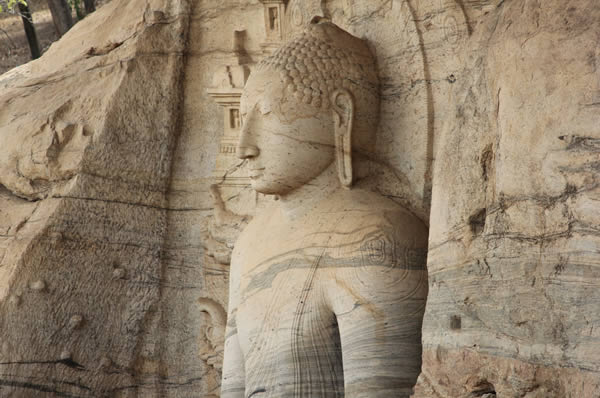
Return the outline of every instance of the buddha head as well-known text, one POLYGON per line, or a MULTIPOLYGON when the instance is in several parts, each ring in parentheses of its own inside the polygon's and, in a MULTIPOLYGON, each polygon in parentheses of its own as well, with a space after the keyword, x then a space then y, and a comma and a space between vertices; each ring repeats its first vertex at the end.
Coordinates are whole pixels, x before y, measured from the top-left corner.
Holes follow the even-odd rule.
POLYGON ((283 195, 309 182, 331 167, 336 167, 341 186, 351 187, 353 177, 353 156, 362 155, 368 156, 373 152, 379 112, 379 85, 374 57, 365 42, 349 34, 330 22, 316 17, 305 30, 259 64, 248 80, 241 98, 242 130, 237 150, 238 157, 247 161, 253 188, 260 193, 283 195))

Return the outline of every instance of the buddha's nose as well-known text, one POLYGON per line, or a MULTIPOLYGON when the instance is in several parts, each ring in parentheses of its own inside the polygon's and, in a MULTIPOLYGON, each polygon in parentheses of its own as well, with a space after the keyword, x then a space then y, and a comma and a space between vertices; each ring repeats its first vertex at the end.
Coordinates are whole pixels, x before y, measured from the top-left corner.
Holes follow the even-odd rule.
POLYGON ((244 123, 241 131, 240 136, 236 150, 237 157, 241 159, 247 159, 252 158, 258 156, 260 151, 253 141, 252 135, 249 130, 247 123, 244 123))

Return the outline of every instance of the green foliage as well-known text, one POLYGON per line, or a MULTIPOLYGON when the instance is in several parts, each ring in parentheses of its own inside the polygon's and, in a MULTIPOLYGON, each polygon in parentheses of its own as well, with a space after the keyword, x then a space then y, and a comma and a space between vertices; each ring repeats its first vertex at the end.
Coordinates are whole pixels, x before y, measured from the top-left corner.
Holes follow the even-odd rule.
POLYGON ((83 16, 81 12, 81 0, 68 0, 68 3, 70 7, 76 11, 76 14, 79 20, 83 18, 83 16))
POLYGON ((17 4, 20 3, 24 5, 28 5, 27 4, 26 0, 0 0, 0 13, 3 12, 16 13, 19 11, 15 9, 17 8, 17 4))

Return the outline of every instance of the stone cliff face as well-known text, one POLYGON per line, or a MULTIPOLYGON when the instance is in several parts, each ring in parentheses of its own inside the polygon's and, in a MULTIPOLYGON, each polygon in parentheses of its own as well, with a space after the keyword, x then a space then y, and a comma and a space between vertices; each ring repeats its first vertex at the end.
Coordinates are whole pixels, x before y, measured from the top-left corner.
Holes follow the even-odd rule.
POLYGON ((8 397, 59 396, 133 396, 147 387, 156 391, 156 386, 145 379, 148 368, 160 358, 158 348, 152 349, 144 334, 153 324, 161 295, 162 254, 167 223, 167 193, 180 109, 183 56, 189 13, 184 2, 152 1, 113 2, 73 29, 42 58, 1 76, 0 115, 0 223, 2 230, 0 249, 0 395, 8 397))
POLYGON ((439 131, 434 174, 428 269, 431 283, 424 325, 424 363, 416 397, 447 397, 480 396, 490 392, 500 397, 595 397, 600 389, 600 358, 598 326, 598 273, 600 240, 598 211, 599 197, 600 82, 599 57, 600 7, 591 1, 546 2, 528 1, 499 2, 485 14, 471 20, 474 35, 462 46, 462 68, 457 77, 445 126, 439 131))
MULTIPOLYGON (((279 38, 269 35, 261 1, 114 0, 71 30, 40 59, 0 76, 0 395, 13 397, 50 396, 181 397, 218 396, 223 310, 227 304, 227 250, 238 229, 267 199, 254 196, 242 182, 211 190, 210 186, 235 172, 237 165, 215 181, 215 163, 229 148, 219 143, 224 127, 223 111, 207 92, 223 69, 226 82, 218 95, 232 95, 239 86, 236 68, 251 70, 279 38), (219 255, 206 243, 208 234, 218 246, 219 255)), ((280 21, 284 39, 316 15, 325 16, 349 32, 368 41, 377 58, 382 86, 376 179, 359 182, 399 202, 429 224, 429 293, 423 329, 423 367, 414 397, 594 397, 600 389, 599 246, 599 199, 600 7, 592 0, 545 1, 389 0, 289 0, 280 21)))

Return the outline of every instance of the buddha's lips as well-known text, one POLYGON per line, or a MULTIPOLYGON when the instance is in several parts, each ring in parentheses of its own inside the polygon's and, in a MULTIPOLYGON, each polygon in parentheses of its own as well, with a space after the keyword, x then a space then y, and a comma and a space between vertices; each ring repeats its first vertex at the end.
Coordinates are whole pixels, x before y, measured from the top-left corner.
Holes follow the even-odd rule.
POLYGON ((250 179, 255 179, 259 178, 263 175, 262 171, 266 169, 264 168, 259 168, 257 169, 250 169, 249 171, 249 175, 250 179))

